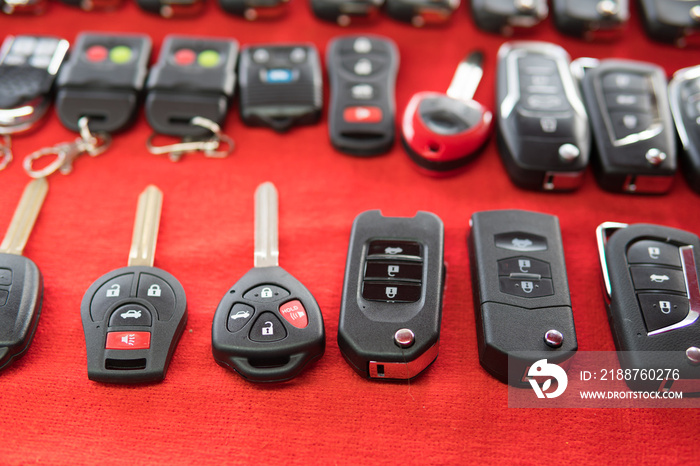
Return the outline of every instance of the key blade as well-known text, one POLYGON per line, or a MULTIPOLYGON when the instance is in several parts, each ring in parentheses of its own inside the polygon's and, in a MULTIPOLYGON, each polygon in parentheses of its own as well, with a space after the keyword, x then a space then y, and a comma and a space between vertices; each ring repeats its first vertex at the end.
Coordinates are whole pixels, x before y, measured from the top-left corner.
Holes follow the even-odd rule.
POLYGON ((20 201, 16 209, 7 232, 0 247, 0 252, 18 255, 22 255, 23 251, 42 206, 48 190, 48 183, 45 178, 40 178, 31 182, 26 186, 20 201))
POLYGON ((479 83, 483 75, 483 70, 482 65, 484 57, 482 51, 474 51, 468 55, 460 62, 450 85, 446 93, 449 97, 460 100, 468 101, 472 100, 479 83))
POLYGON ((163 200, 163 194, 155 185, 149 185, 139 196, 131 247, 128 262, 128 266, 146 266, 153 267, 156 244, 158 233, 163 200))
POLYGON ((278 230, 278 194, 274 185, 270 182, 266 182, 258 186, 255 193, 255 240, 254 265, 256 268, 263 267, 273 267, 279 265, 278 230))

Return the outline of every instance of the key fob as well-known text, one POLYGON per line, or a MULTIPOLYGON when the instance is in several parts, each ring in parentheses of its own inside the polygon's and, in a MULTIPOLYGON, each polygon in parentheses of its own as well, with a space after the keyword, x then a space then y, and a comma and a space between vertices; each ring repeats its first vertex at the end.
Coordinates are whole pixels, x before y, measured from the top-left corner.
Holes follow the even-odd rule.
POLYGON ((677 166, 675 133, 667 95, 667 82, 663 68, 650 63, 622 60, 608 59, 586 69, 581 82, 582 93, 591 123, 595 144, 594 158, 592 164, 597 181, 603 189, 616 192, 655 194, 664 193, 670 189, 677 166))
POLYGON ((185 18, 200 14, 203 10, 204 0, 136 0, 136 2, 142 10, 150 13, 157 14, 164 18, 185 18))
POLYGON ((152 68, 146 84, 147 94, 145 105, 146 118, 156 133, 184 137, 203 137, 208 135, 209 131, 202 127, 191 124, 191 119, 198 116, 206 118, 222 126, 235 90, 235 68, 238 50, 238 44, 235 40, 191 37, 192 36, 170 35, 165 38, 157 63, 152 68))
POLYGON ((509 36, 519 29, 532 28, 544 20, 548 14, 547 0, 471 0, 471 7, 472 17, 478 28, 490 32, 509 36))
POLYGON ((396 44, 386 37, 370 36, 347 36, 334 39, 329 43, 326 60, 331 90, 329 109, 329 133, 332 146, 339 151, 352 155, 369 156, 388 152, 392 147, 395 136, 395 85, 399 62, 399 53, 396 44))
POLYGON ((460 5, 460 0, 386 0, 386 5, 385 10, 387 15, 396 20, 409 23, 416 27, 420 27, 432 25, 440 25, 446 23, 450 18, 452 14, 460 5))
POLYGON ((577 349, 577 343, 558 218, 551 215, 518 210, 475 212, 470 219, 471 227, 468 240, 476 322, 479 360, 485 370, 502 382, 521 387, 531 387, 526 379, 529 367, 541 358, 558 364, 571 357, 577 349))
POLYGON ((419 211, 413 218, 385 217, 377 209, 359 214, 353 224, 348 251, 338 330, 338 345, 346 361, 360 376, 371 379, 411 379, 417 376, 437 358, 438 354, 445 277, 444 252, 444 229, 442 221, 435 214, 419 211))
POLYGON ((696 0, 639 0, 642 21, 648 35, 655 40, 668 43, 674 43, 681 47, 691 44, 696 45, 700 44, 700 1, 696 0))
POLYGON ((681 141, 680 161, 683 173, 691 188, 700 194, 700 66, 678 70, 669 84, 669 102, 676 128, 681 141))
POLYGON ((219 0, 219 5, 225 12, 240 16, 250 21, 261 19, 274 19, 283 16, 287 12, 289 0, 219 0))
POLYGON ((146 77, 151 48, 151 39, 145 35, 80 33, 69 59, 62 68, 57 79, 57 89, 56 108, 60 121, 70 130, 79 131, 78 120, 84 116, 88 116, 90 130, 94 132, 101 131, 111 133, 123 130, 133 122, 146 77))
POLYGON ((578 90, 569 68, 569 54, 562 48, 549 42, 506 42, 498 51, 496 101, 498 152, 513 183, 524 189, 552 191, 564 191, 576 189, 580 186, 589 160, 590 146, 590 133, 587 115, 578 90))
POLYGON ((355 23, 377 19, 379 16, 379 10, 383 5, 385 0, 310 0, 310 4, 313 12, 316 17, 323 20, 336 23, 341 26, 348 26, 355 23))
POLYGON ((52 91, 55 78, 69 47, 67 40, 44 36, 19 35, 6 37, 0 49, 0 133, 7 134, 23 132, 34 126, 45 114, 52 101, 52 91))
POLYGON ((624 224, 607 222, 600 225, 597 230, 598 246, 606 292, 609 321, 622 369, 645 370, 648 377, 635 377, 625 378, 630 389, 638 391, 669 390, 681 390, 686 394, 697 395, 700 391, 700 293, 697 265, 700 261, 700 239, 695 234, 672 228, 647 224, 624 224))
POLYGON ((79 8, 85 11, 110 11, 114 10, 118 8, 123 4, 123 0, 59 0, 63 3, 67 5, 79 8))
POLYGON ((620 37, 624 26, 629 18, 629 0, 553 0, 552 5, 554 24, 561 33, 591 40, 602 39, 616 39, 620 37))
POLYGON ((319 120, 321 114, 323 89, 319 55, 315 46, 309 44, 247 46, 242 49, 239 66, 240 94, 240 114, 245 124, 252 126, 268 126, 279 132, 287 131, 294 125, 314 124, 319 120))

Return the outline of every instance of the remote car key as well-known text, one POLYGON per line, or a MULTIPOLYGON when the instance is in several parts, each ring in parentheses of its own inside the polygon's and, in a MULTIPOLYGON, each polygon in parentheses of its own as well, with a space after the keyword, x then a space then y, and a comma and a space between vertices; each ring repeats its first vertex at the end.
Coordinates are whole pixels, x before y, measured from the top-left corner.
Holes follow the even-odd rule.
POLYGON ((572 356, 577 349, 577 343, 560 231, 557 216, 518 210, 475 212, 470 221, 469 247, 479 358, 482 367, 499 380, 514 386, 530 387, 526 376, 531 365, 542 358, 558 364, 572 356))
POLYGON ((342 152, 354 155, 365 156, 380 154, 389 151, 394 141, 395 100, 394 91, 399 62, 399 53, 396 44, 386 37, 370 36, 346 36, 332 40, 328 47, 326 60, 331 90, 329 109, 329 133, 332 146, 342 152))
POLYGON ((672 228, 647 224, 626 224, 607 222, 600 225, 596 231, 610 325, 622 368, 645 372, 645 377, 624 377, 631 390, 648 391, 680 390, 685 394, 700 394, 700 292, 697 266, 700 262, 700 239, 695 234, 672 228))
POLYGON ((219 0, 219 4, 225 12, 244 17, 246 20, 253 21, 259 19, 272 19, 280 17, 286 13, 289 0, 219 0))
POLYGON ((445 274, 444 256, 444 229, 442 221, 432 213, 419 211, 413 218, 385 217, 377 210, 362 212, 353 223, 347 258, 338 332, 338 345, 347 362, 361 376, 372 379, 411 379, 417 376, 437 358, 438 354, 445 274))
POLYGON ((477 26, 483 30, 508 36, 512 35, 517 29, 532 28, 544 20, 548 14, 547 0, 471 0, 471 6, 472 16, 477 26))
POLYGON ((189 17, 202 13, 204 4, 204 0, 136 0, 136 2, 142 10, 151 13, 157 14, 164 18, 189 17))
POLYGON ((450 18, 452 14, 460 5, 460 0, 386 0, 386 11, 387 15, 399 21, 410 23, 416 27, 421 27, 429 25, 438 25, 446 23, 450 18))
POLYGON ((681 47, 691 44, 700 44, 700 1, 696 0, 640 0, 642 18, 647 34, 652 38, 659 41, 673 43, 681 47))
POLYGON ((325 21, 334 22, 343 27, 347 26, 360 20, 371 20, 379 17, 379 11, 385 0, 309 0, 312 10, 316 17, 325 21))
POLYGON ((260 185, 255 192, 255 267, 248 272, 226 293, 217 307, 212 326, 212 350, 214 358, 220 365, 236 372, 247 380, 254 382, 282 382, 296 377, 311 363, 323 355, 325 348, 325 336, 323 318, 318 304, 307 288, 278 265, 278 196, 274 185, 268 182, 260 185))
POLYGON ((240 113, 245 124, 253 126, 268 126, 279 132, 284 132, 294 125, 312 124, 317 122, 321 116, 323 88, 319 56, 315 46, 308 44, 250 46, 242 48, 239 66, 240 96, 240 113))
POLYGON ((81 314, 87 349, 88 377, 92 381, 115 383, 149 383, 162 381, 187 320, 187 306, 185 292, 179 281, 169 273, 153 266, 163 195, 157 187, 149 186, 139 197, 138 205, 128 266, 111 271, 95 281, 86 292, 81 303, 81 314))
POLYGON ((680 160, 683 174, 693 190, 700 193, 700 66, 678 70, 669 84, 669 96, 670 106, 682 147, 680 160))
POLYGON ((552 43, 540 42, 510 42, 501 46, 498 53, 497 86, 497 131, 500 156, 513 183, 522 188, 549 191, 573 190, 579 187, 589 160, 590 146, 590 132, 588 118, 578 90, 569 68, 569 56, 564 49, 552 43))
POLYGON ((48 190, 48 182, 42 178, 29 183, 25 189, 6 235, 0 246, 0 369, 4 368, 14 360, 22 356, 30 345, 38 324, 43 298, 43 281, 41 273, 35 263, 22 255, 25 246, 48 190))
POLYGON ((600 39, 618 38, 621 34, 623 27, 629 19, 629 7, 628 0, 552 0, 554 22, 558 30, 564 34, 585 38, 589 40, 600 39))
POLYGON ((63 125, 74 131, 79 131, 79 119, 86 116, 89 120, 89 130, 111 133, 125 129, 134 119, 140 94, 144 85, 151 48, 151 39, 145 35, 137 35, 82 33, 77 36, 77 41, 68 61, 62 68, 58 76, 57 83, 58 88, 56 106, 58 115, 63 125))
POLYGON ((676 169, 676 144, 672 118, 668 102, 666 77, 662 68, 650 63, 622 60, 609 59, 600 61, 597 66, 589 60, 581 82, 583 96, 590 120, 595 142, 594 172, 600 186, 608 191, 633 193, 664 193, 670 189, 676 169))

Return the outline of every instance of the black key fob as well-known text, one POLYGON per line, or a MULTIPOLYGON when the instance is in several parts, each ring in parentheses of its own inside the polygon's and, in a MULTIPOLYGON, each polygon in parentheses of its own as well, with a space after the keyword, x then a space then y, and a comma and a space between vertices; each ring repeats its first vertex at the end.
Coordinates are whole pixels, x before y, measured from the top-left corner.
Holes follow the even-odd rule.
POLYGON ((435 214, 419 211, 413 218, 385 217, 377 209, 359 214, 353 224, 348 251, 338 331, 338 345, 346 361, 360 376, 371 379, 413 379, 429 366, 438 356, 445 276, 444 253, 444 229, 442 221, 435 214))
POLYGON ((364 20, 367 21, 379 18, 379 11, 386 0, 310 0, 310 4, 313 12, 316 17, 323 20, 336 23, 341 26, 347 26, 364 20))
POLYGON ((624 26, 629 18, 629 9, 628 0, 553 0, 552 5, 554 24, 561 33, 587 39, 587 40, 614 39, 620 38, 624 26))
POLYGON ((582 93, 591 123, 595 144, 592 164, 598 184, 604 189, 615 192, 654 194, 664 193, 670 190, 677 167, 675 131, 668 101, 666 76, 662 68, 650 63, 623 60, 607 59, 595 64, 591 63, 584 72, 581 83, 582 93))
POLYGON ((80 33, 69 59, 62 68, 57 79, 56 111, 61 121, 69 130, 79 131, 78 120, 84 116, 88 117, 90 130, 94 132, 100 131, 111 133, 123 130, 132 123, 135 118, 141 92, 144 86, 151 49, 151 39, 145 35, 104 34, 98 33, 80 33))
POLYGON ((569 68, 569 55, 562 47, 551 43, 541 42, 507 42, 499 48, 498 57, 496 98, 497 130, 499 152, 507 172, 514 184, 525 189, 552 191, 572 190, 579 187, 588 164, 590 151, 590 132, 588 118, 577 87, 569 68))
POLYGON ((204 0, 136 0, 136 2, 142 10, 150 13, 157 14, 164 18, 185 18, 200 14, 204 6, 204 0))
POLYGON ((471 7, 472 18, 477 26, 483 30, 508 36, 512 35, 515 31, 534 27, 542 22, 548 16, 547 0, 471 0, 471 7))
POLYGON ((607 222, 600 225, 597 230, 598 247, 605 286, 608 315, 621 366, 625 370, 637 371, 637 375, 625 378, 627 385, 634 391, 681 391, 685 394, 696 395, 700 393, 700 294, 697 266, 700 262, 700 239, 695 234, 663 226, 644 224, 624 224, 607 222))
POLYGON ((485 370, 502 382, 521 387, 531 387, 526 379, 529 367, 541 358, 558 364, 571 357, 578 348, 558 219, 554 216, 539 213, 515 210, 475 212, 470 221, 469 247, 479 359, 485 370))
POLYGON ((700 66, 678 70, 669 84, 669 102, 676 128, 681 141, 680 160, 683 174, 693 190, 700 193, 700 66))
POLYGON ((639 2, 643 24, 647 33, 651 38, 661 42, 672 43, 682 47, 688 45, 700 45, 700 1, 696 0, 641 0, 639 2))
POLYGON ((225 12, 240 16, 250 21, 261 19, 274 19, 282 16, 287 12, 289 0, 219 0, 219 5, 225 12))
POLYGON ((329 109, 329 135, 333 147, 342 152, 354 155, 369 156, 388 152, 392 147, 395 136, 395 100, 394 91, 399 62, 399 55, 397 45, 389 39, 378 36, 346 36, 332 40, 328 47, 326 60, 331 90, 329 109))
POLYGON ((240 97, 240 114, 245 124, 253 126, 268 126, 279 132, 286 131, 295 125, 313 124, 319 120, 321 114, 323 87, 319 56, 315 46, 308 44, 262 45, 244 47, 241 51, 239 67, 240 97))
POLYGON ((386 5, 385 10, 388 16, 396 20, 409 23, 416 27, 420 27, 432 25, 440 25, 446 23, 450 18, 452 14, 460 5, 460 0, 386 0, 386 5))

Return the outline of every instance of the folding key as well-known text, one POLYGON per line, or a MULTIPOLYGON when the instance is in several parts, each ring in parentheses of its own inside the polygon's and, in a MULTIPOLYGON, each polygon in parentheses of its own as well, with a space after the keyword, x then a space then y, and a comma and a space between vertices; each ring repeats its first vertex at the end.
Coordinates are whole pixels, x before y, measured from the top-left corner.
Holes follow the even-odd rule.
POLYGON ((153 266, 163 195, 157 187, 151 185, 140 195, 128 265, 103 275, 90 286, 82 299, 81 314, 87 347, 88 377, 93 381, 119 383, 139 383, 158 382, 162 380, 187 321, 187 308, 185 292, 179 281, 169 273, 153 266))
POLYGON ((42 178, 30 182, 25 189, 5 237, 0 245, 0 370, 23 355, 31 343, 39 320, 43 295, 43 281, 41 273, 35 263, 22 255, 25 246, 48 190, 47 180, 42 178))
POLYGON ((255 195, 255 241, 254 268, 249 271, 226 293, 217 307, 212 326, 212 349, 214 358, 219 364, 236 372, 248 380, 256 382, 279 382, 289 380, 296 376, 310 363, 323 355, 325 347, 325 335, 322 315, 316 300, 303 284, 279 266, 278 233, 278 196, 274 185, 268 182, 259 186, 255 195))

